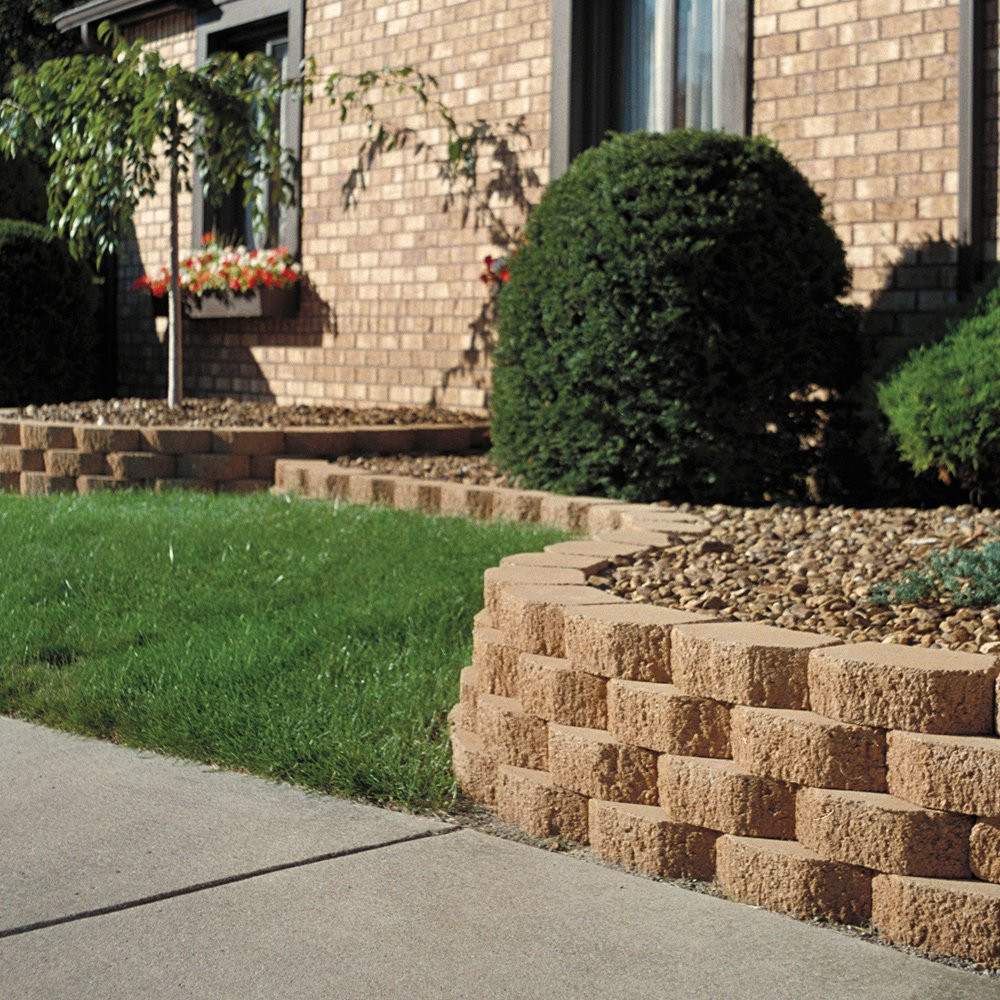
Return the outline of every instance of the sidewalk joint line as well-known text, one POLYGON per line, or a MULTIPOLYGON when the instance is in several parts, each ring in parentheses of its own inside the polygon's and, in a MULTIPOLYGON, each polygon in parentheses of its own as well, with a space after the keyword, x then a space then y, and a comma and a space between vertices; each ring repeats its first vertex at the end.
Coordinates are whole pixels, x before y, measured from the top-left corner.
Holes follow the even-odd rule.
POLYGON ((63 916, 35 921, 31 923, 0 930, 0 939, 19 935, 51 927, 140 907, 155 903, 257 878, 262 876, 317 864, 431 838, 440 837, 462 831, 463 827, 449 826, 444 829, 424 831, 387 841, 334 851, 294 861, 282 863, 194 884, 122 902, 81 911, 63 916))

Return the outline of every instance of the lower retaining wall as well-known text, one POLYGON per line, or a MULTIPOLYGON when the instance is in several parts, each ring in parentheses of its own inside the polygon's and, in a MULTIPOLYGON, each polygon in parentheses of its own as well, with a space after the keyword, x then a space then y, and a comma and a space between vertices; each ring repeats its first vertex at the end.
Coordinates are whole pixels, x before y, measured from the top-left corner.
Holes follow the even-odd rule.
POLYGON ((0 421, 0 489, 29 495, 57 492, 87 493, 128 487, 189 488, 211 491, 249 492, 269 489, 274 482, 276 460, 288 456, 332 458, 343 454, 362 454, 437 451, 460 452, 486 445, 488 425, 428 424, 417 425, 301 428, 234 428, 146 427, 56 423, 15 419, 0 421))
POLYGON ((1000 967, 1000 667, 991 656, 873 643, 842 644, 838 639, 755 624, 718 622, 709 614, 638 605, 585 585, 586 578, 616 559, 705 533, 706 523, 656 508, 585 498, 372 475, 317 462, 278 462, 277 488, 297 493, 441 512, 547 521, 593 536, 510 557, 484 575, 484 607, 474 622, 473 662, 460 675, 460 702, 450 714, 454 769, 462 791, 522 830, 586 844, 600 857, 655 876, 715 881, 728 898, 799 916, 874 926, 885 939, 1000 967))

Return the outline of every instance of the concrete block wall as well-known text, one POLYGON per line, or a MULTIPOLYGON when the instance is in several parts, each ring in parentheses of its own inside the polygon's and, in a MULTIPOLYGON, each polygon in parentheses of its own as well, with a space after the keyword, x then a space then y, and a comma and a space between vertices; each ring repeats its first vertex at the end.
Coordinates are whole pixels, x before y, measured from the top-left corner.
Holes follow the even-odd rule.
POLYGON ((548 520, 592 536, 509 557, 484 575, 484 607, 474 621, 472 661, 459 678, 460 700, 450 715, 454 773, 462 791, 523 831, 587 844, 600 857, 654 876, 715 881, 728 898, 807 918, 873 926, 887 939, 1000 968, 1000 663, 992 656, 874 643, 845 644, 835 638, 758 624, 718 622, 710 614, 635 604, 585 584, 588 577, 616 559, 707 532, 708 524, 658 508, 372 475, 315 462, 279 461, 276 488, 303 494, 483 516, 548 520))

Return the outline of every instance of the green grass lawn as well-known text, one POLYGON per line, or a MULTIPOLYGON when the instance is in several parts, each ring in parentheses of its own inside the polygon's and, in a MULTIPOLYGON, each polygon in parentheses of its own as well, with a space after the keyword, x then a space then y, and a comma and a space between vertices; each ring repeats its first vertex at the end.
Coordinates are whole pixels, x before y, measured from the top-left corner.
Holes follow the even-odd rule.
POLYGON ((457 698, 459 669, 469 661, 472 616, 482 605, 482 572, 511 552, 537 549, 566 535, 546 527, 480 523, 379 509, 313 503, 266 496, 155 495, 136 493, 34 498, 0 495, 0 712, 121 742, 284 779, 322 790, 420 809, 446 807, 453 794, 445 714, 457 698))

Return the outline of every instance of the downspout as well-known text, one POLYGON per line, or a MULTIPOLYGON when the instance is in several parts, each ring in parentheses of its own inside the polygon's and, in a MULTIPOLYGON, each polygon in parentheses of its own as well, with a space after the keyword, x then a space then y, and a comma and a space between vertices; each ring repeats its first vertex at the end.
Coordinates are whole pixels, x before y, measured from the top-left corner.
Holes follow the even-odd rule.
POLYGON ((981 276, 983 225, 983 159, 982 155, 983 105, 983 0, 960 0, 958 83, 959 120, 958 137, 958 268, 957 279, 959 295, 967 293, 981 276))

